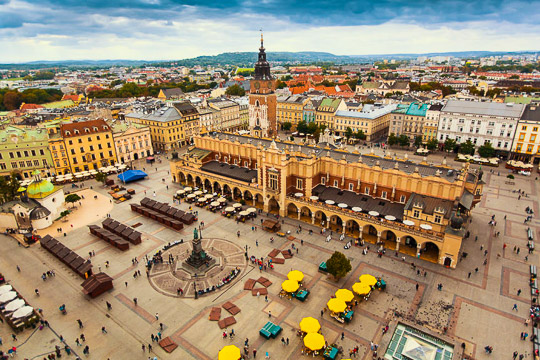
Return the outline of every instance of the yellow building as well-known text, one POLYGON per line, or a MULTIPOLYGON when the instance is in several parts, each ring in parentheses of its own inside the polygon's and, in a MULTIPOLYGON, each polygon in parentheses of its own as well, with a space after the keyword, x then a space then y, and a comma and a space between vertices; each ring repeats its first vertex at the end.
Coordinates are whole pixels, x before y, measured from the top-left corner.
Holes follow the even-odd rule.
POLYGON ((277 97, 277 118, 278 126, 281 127, 283 123, 288 122, 292 124, 292 129, 296 129, 297 123, 303 120, 303 112, 304 106, 308 103, 309 99, 307 96, 293 95, 293 96, 277 97))
POLYGON ((157 109, 146 109, 141 112, 133 112, 125 115, 126 120, 137 124, 149 126, 150 130, 152 143, 155 151, 168 151, 180 148, 188 142, 191 136, 198 133, 200 129, 199 119, 199 115, 195 107, 187 102, 180 102, 176 103, 171 103, 167 106, 157 109))
POLYGON ((346 102, 341 99, 324 98, 320 103, 315 112, 315 118, 317 125, 321 126, 323 125, 332 130, 335 123, 334 121, 334 117, 337 111, 343 111, 347 110, 346 102))
POLYGON ((193 148, 180 158, 171 160, 171 173, 174 181, 187 186, 195 186, 225 195, 272 213, 313 224, 333 231, 337 234, 346 234, 359 241, 371 242, 388 249, 454 268, 457 264, 471 209, 481 200, 483 185, 481 172, 469 171, 468 163, 460 170, 449 169, 445 163, 435 166, 424 163, 415 164, 405 159, 395 159, 361 155, 341 150, 324 149, 301 145, 292 147, 287 143, 236 135, 219 133, 211 136, 195 137, 193 148))
POLYGON ((219 116, 217 122, 218 122, 217 127, 220 131, 233 131, 241 129, 243 126, 240 115, 240 105, 233 101, 225 98, 207 99, 208 106, 213 109, 219 111, 219 116))
POLYGON ((332 127, 337 135, 345 136, 347 128, 351 128, 354 135, 360 131, 366 136, 365 141, 376 141, 382 139, 387 139, 391 113, 395 108, 394 104, 382 106, 366 104, 362 111, 337 111, 334 117, 334 123, 332 127))
POLYGON ((423 142, 426 143, 433 139, 437 139, 438 128, 441 108, 443 108, 443 104, 432 104, 426 112, 426 115, 423 126, 423 142))
POLYGON ((113 139, 113 134, 111 128, 105 121, 100 119, 71 123, 66 123, 62 124, 58 127, 49 127, 49 146, 57 174, 63 174, 91 170, 96 170, 104 166, 114 165, 117 161, 116 152, 113 139))
POLYGON ((512 159, 533 163, 537 163, 540 158, 540 106, 536 104, 529 104, 526 107, 518 123, 514 136, 512 148, 512 159))

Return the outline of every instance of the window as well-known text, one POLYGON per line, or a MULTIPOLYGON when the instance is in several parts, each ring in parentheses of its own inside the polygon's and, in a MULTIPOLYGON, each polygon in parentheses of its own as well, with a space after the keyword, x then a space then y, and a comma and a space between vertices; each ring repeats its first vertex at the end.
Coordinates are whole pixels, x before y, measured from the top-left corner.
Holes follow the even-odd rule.
POLYGON ((524 138, 525 134, 521 133, 519 136, 519 140, 524 140, 524 138))
POLYGON ((79 138, 78 141, 79 144, 82 143, 82 139, 79 138))
POLYGON ((12 168, 18 168, 18 166, 17 162, 12 162, 11 164, 12 168))
POLYGON ((44 167, 48 166, 47 161, 46 159, 42 159, 42 162, 43 166, 46 166, 44 167))
POLYGON ((34 167, 35 165, 36 167, 39 166, 39 160, 33 160, 34 167))
POLYGON ((418 218, 420 217, 420 211, 415 209, 414 211, 413 209, 413 217, 418 218))
POLYGON ((527 152, 532 152, 533 148, 533 145, 528 145, 527 150, 527 152))
POLYGON ((527 126, 522 126, 522 130, 524 130, 524 132, 527 128, 527 126))
POLYGON ((7 168, 6 164, 4 163, 0 163, 0 169, 2 170, 6 170, 7 168))
POLYGON ((535 133, 534 135, 533 133, 530 137, 530 141, 533 142, 535 141, 536 137, 535 133))
POLYGON ((349 191, 353 191, 354 189, 354 184, 353 183, 349 183, 349 191))
POLYGON ((538 131, 538 127, 533 127, 533 130, 531 131, 535 132, 538 131))
POLYGON ((31 152, 32 156, 36 156, 36 154, 35 150, 31 150, 31 152))
POLYGON ((386 191, 382 191, 381 198, 386 199, 387 199, 387 192, 386 191))
POLYGON ((434 220, 435 223, 440 224, 442 219, 442 216, 440 215, 435 215, 434 220))
POLYGON ((369 187, 365 187, 365 194, 368 195, 370 194, 370 188, 369 187))
POLYGON ((303 188, 303 179, 297 179, 297 181, 296 188, 300 190, 304 189, 303 188))
POLYGON ((270 173, 269 176, 269 186, 271 190, 277 190, 278 188, 278 174, 276 173, 270 173))
POLYGON ((334 187, 338 187, 338 180, 334 180, 334 184, 333 185, 334 187))
POLYGON ((324 177, 322 177, 321 180, 322 185, 326 185, 326 178, 324 177))
POLYGON ((73 141, 71 140, 68 141, 69 145, 73 145, 73 141))
POLYGON ((10 152, 9 155, 10 158, 14 158, 14 153, 12 152, 10 152))
POLYGON ((21 152, 19 151, 17 151, 17 157, 21 158, 19 157, 21 157, 21 152))

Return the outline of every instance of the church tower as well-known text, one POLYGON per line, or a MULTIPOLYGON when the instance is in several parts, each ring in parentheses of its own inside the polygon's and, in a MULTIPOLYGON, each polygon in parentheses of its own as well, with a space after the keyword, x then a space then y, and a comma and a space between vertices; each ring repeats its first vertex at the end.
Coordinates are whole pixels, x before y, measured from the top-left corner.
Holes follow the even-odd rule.
POLYGON ((265 49, 263 43, 263 36, 261 32, 261 45, 259 49, 258 60, 255 65, 255 73, 254 78, 250 83, 249 108, 249 129, 252 136, 272 137, 277 135, 276 109, 277 101, 275 91, 275 81, 272 77, 270 70, 270 65, 266 59, 265 49))

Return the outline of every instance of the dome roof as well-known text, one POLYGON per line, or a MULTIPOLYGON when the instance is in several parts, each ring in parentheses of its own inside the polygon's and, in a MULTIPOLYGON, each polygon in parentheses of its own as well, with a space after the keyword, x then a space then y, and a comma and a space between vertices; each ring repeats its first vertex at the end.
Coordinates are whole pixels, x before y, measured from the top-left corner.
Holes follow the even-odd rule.
POLYGON ((38 220, 46 217, 50 215, 51 213, 47 208, 43 207, 40 206, 33 209, 30 214, 30 219, 33 220, 38 220))
POLYGON ((54 186, 50 181, 46 180, 42 179, 44 180, 33 182, 29 185, 27 187, 27 192, 30 198, 31 197, 43 197, 54 191, 55 187, 54 186))
POLYGON ((462 229, 461 228, 462 226, 464 221, 462 217, 461 216, 454 213, 454 214, 451 219, 451 227, 456 230, 462 229))

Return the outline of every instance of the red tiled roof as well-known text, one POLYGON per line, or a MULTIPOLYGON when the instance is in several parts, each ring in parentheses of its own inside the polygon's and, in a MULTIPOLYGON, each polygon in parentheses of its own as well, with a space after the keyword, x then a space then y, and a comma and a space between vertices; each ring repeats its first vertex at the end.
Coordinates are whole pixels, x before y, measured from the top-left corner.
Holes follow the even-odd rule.
POLYGON ((66 94, 62 97, 62 100, 71 100, 75 102, 79 100, 79 96, 75 94, 70 95, 66 94))
POLYGON ((104 120, 99 119, 97 120, 93 120, 81 122, 77 122, 64 124, 61 125, 61 133, 63 137, 69 137, 82 136, 97 133, 109 132, 112 130, 110 128, 104 120))
POLYGON ((45 108, 43 106, 36 104, 26 104, 26 103, 21 105, 20 110, 29 110, 45 108))

